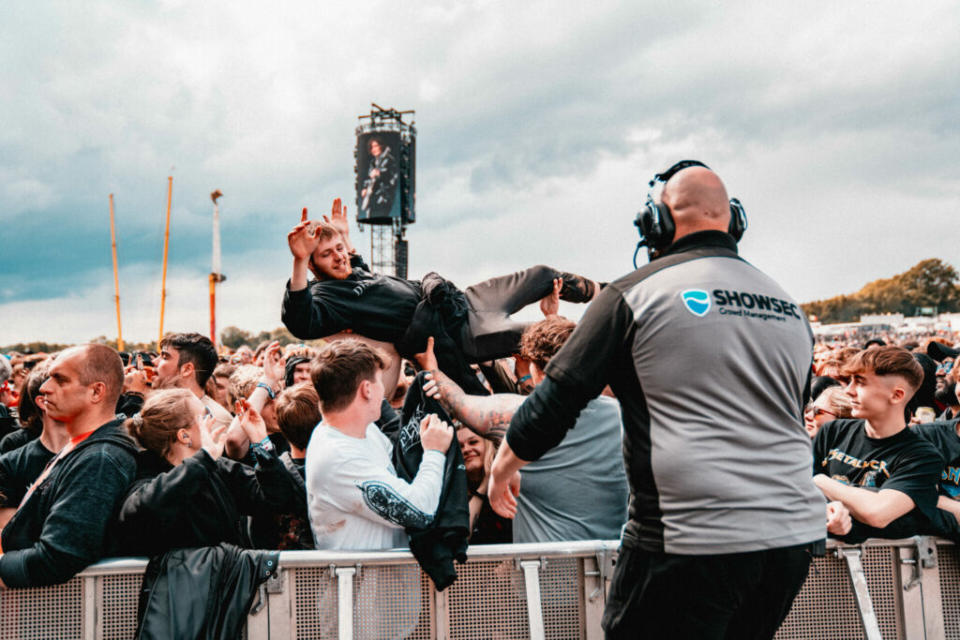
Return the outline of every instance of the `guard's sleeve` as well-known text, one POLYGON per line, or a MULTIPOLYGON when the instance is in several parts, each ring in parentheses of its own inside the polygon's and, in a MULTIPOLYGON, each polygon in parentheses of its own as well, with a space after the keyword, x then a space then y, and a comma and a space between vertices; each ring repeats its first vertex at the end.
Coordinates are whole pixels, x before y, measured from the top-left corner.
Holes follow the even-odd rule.
POLYGON ((52 505, 45 521, 39 538, 32 547, 11 551, 0 556, 0 578, 8 587, 35 587, 64 583, 92 563, 100 559, 105 552, 107 527, 115 515, 135 473, 135 463, 131 455, 114 455, 106 451, 99 455, 88 455, 76 463, 69 473, 59 476, 52 505))
POLYGON ((330 484, 325 487, 327 495, 338 509, 347 512, 354 511, 359 502, 363 505, 358 515, 394 528, 418 527, 422 529, 431 523, 437 510, 441 493, 445 453, 428 449, 424 454, 417 474, 411 483, 399 478, 387 468, 373 467, 368 461, 361 458, 352 458, 344 461, 338 468, 337 473, 329 477, 330 484))
POLYGON ((546 366, 547 377, 522 404, 514 415, 506 435, 507 441, 514 453, 523 460, 530 461, 537 459, 562 440, 567 430, 573 427, 580 412, 590 400, 597 396, 619 371, 623 370, 625 358, 629 359, 630 347, 634 328, 633 315, 617 289, 611 285, 604 289, 588 308, 582 319, 565 344, 546 366))

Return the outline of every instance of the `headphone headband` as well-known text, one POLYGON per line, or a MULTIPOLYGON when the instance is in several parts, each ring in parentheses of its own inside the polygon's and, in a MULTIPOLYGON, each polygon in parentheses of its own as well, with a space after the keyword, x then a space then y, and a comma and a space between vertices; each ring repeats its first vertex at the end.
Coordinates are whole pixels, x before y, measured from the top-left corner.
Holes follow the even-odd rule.
MULTIPOLYGON (((634 267, 636 268, 636 256, 641 246, 646 246, 651 260, 674 241, 675 225, 671 211, 664 203, 655 201, 653 197, 653 189, 657 182, 666 183, 677 173, 684 169, 697 166, 709 169, 708 165, 696 160, 681 160, 662 172, 655 174, 649 182, 650 187, 644 207, 636 216, 634 224, 638 229, 640 237, 634 256, 634 267)), ((737 198, 731 198, 730 203, 730 222, 727 231, 738 243, 747 227, 747 219, 743 206, 737 198)))

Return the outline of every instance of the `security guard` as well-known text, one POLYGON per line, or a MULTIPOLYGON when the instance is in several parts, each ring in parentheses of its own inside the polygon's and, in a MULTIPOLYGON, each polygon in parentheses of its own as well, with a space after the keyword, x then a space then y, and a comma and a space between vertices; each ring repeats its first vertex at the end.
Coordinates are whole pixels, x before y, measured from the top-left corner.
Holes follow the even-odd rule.
POLYGON ((623 410, 625 463, 631 487, 629 515, 603 621, 608 638, 768 638, 774 635, 806 577, 812 552, 825 538, 825 501, 811 479, 812 450, 801 417, 811 371, 812 333, 801 309, 774 281, 737 255, 737 244, 747 224, 740 202, 729 199, 720 178, 699 161, 681 161, 650 182, 664 184, 659 202, 651 195, 636 221, 651 262, 606 287, 588 309, 573 335, 546 367, 547 378, 516 412, 493 466, 489 493, 493 507, 504 516, 515 512, 516 471, 558 443, 586 403, 610 384, 623 410))

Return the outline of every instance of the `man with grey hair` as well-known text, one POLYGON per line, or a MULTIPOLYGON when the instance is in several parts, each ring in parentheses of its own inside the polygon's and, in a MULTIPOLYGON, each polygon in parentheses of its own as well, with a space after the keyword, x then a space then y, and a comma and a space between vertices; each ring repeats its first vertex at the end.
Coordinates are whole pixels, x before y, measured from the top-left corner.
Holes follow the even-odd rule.
POLYGON ((33 587, 62 583, 111 551, 111 530, 115 514, 136 473, 135 453, 137 448, 114 413, 124 380, 123 365, 116 351, 104 345, 88 344, 63 351, 52 364, 48 378, 40 387, 46 414, 65 425, 71 438, 29 488, 12 517, 2 531, 0 562, 0 587, 33 587))

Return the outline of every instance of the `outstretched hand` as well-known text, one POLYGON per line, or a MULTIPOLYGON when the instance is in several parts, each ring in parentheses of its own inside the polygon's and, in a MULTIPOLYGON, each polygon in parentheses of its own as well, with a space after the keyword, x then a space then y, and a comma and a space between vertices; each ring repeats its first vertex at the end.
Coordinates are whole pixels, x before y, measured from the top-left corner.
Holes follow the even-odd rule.
POLYGON ((292 254, 296 260, 307 260, 319 244, 319 238, 317 232, 316 225, 308 220, 307 208, 305 206, 302 210, 301 221, 287 235, 288 245, 292 254))
POLYGON ((553 287, 552 292, 540 300, 540 308, 545 317, 549 317, 558 314, 559 310, 560 291, 561 291, 563 284, 562 278, 555 278, 553 281, 553 287))
POLYGON ((210 456, 214 460, 218 459, 223 453, 225 443, 224 438, 227 426, 221 426, 214 429, 215 420, 212 415, 205 415, 200 425, 201 446, 210 456))
POLYGON ((349 225, 347 217, 347 207, 343 206, 340 198, 336 198, 333 202, 330 216, 323 216, 323 220, 336 229, 345 240, 349 237, 349 225))
POLYGON ((275 389, 280 381, 285 378, 285 367, 282 359, 281 348, 278 341, 273 341, 264 351, 262 367, 264 372, 264 376, 268 385, 275 389))
POLYGON ((500 479, 490 473, 487 494, 492 509, 502 517, 511 519, 515 517, 517 509, 517 498, 519 494, 521 477, 519 471, 512 473, 507 479, 500 479))
POLYGON ((427 339, 427 345, 425 351, 414 355, 416 361, 423 371, 432 371, 438 369, 438 363, 434 351, 435 340, 432 336, 427 339))
POLYGON ((242 429, 251 443, 255 443, 262 442, 267 436, 267 432, 266 425, 260 413, 245 400, 238 400, 235 405, 236 416, 239 418, 239 424, 242 429))

